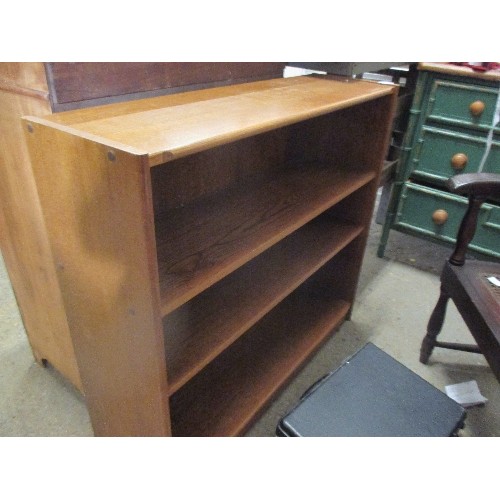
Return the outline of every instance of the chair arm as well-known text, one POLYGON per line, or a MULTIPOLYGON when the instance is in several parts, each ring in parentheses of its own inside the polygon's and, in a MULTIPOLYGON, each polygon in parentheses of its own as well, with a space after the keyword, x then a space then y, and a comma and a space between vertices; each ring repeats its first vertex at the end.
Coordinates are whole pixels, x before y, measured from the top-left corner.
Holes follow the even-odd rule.
POLYGON ((447 181, 447 186, 452 193, 463 195, 467 195, 469 199, 468 208, 463 218, 457 235, 455 249, 449 261, 453 265, 460 266, 464 264, 467 249, 474 236, 475 232, 480 208, 483 202, 489 199, 500 196, 500 174, 482 173, 474 173, 470 174, 459 174, 452 177, 447 181))
POLYGON ((500 174, 484 173, 472 173, 468 174, 459 174, 452 177, 447 180, 447 188, 453 193, 464 195, 472 195, 476 197, 485 198, 496 197, 500 196, 500 174))

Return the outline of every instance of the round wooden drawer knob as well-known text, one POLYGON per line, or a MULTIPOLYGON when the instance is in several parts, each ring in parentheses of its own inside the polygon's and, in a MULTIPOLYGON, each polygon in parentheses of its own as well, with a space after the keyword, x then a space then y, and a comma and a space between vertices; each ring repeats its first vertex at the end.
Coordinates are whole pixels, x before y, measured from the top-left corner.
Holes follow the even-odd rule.
POLYGON ((470 104, 469 109, 472 115, 475 116, 480 116, 483 112, 485 108, 485 103, 479 100, 470 104))
POLYGON ((442 225, 446 222, 448 218, 448 214, 446 210, 442 209, 437 209, 432 215, 432 219, 434 223, 438 225, 442 225))
POLYGON ((454 155, 453 155, 451 159, 451 163, 452 167, 456 170, 463 170, 468 162, 468 158, 466 154, 462 153, 458 153, 454 155))

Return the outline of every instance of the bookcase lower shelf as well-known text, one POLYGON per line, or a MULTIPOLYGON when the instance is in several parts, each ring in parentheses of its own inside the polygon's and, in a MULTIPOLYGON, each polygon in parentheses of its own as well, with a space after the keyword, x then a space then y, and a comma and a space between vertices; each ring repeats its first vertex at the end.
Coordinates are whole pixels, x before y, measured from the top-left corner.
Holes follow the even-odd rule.
POLYGON ((302 290, 292 296, 218 358, 206 369, 171 397, 172 435, 177 436, 229 436, 242 434, 272 397, 345 318, 351 304, 331 297, 319 297, 302 290))
POLYGON ((169 384, 169 394, 173 393, 187 381, 194 374, 205 366, 235 340, 244 333, 277 305, 319 268, 362 232, 361 226, 342 224, 334 225, 330 219, 323 217, 310 223, 305 227, 244 266, 237 271, 165 317, 163 321, 169 384))

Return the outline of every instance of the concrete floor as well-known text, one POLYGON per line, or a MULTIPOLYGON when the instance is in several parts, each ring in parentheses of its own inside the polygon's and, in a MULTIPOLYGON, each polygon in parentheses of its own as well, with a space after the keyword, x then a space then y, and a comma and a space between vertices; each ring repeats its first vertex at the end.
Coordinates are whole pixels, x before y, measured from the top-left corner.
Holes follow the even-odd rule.
MULTIPOLYGON (((445 385, 476 379, 483 395, 489 400, 485 405, 468 409, 464 436, 500 436, 500 387, 481 355, 437 349, 426 367, 418 362, 420 343, 425 331, 427 320, 438 296, 440 268, 450 249, 395 232, 391 233, 385 257, 381 259, 375 256, 382 226, 373 222, 361 274, 357 299, 351 320, 342 326, 276 399, 248 432, 247 436, 273 436, 277 422, 289 410, 293 407, 302 393, 318 378, 337 367, 369 340, 443 391, 445 385)), ((49 367, 45 368, 34 362, 4 265, 0 258, 0 395, 0 436, 92 436, 92 430, 84 399, 73 387, 49 367)), ((443 340, 472 342, 472 338, 462 322, 455 308, 451 305, 442 335, 443 340)))

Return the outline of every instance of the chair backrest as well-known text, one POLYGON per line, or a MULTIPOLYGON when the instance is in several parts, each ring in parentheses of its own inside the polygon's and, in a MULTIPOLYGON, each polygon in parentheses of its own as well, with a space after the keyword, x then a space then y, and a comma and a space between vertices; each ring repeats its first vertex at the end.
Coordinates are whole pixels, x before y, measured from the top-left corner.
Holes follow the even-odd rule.
POLYGON ((474 173, 470 174, 459 174, 452 177, 447 181, 447 188, 453 193, 468 196, 469 200, 468 208, 463 218, 457 235, 455 249, 449 260, 451 264, 461 266, 465 263, 465 259, 468 246, 474 236, 477 224, 479 210, 483 202, 488 199, 500 197, 500 174, 482 173, 474 173))

